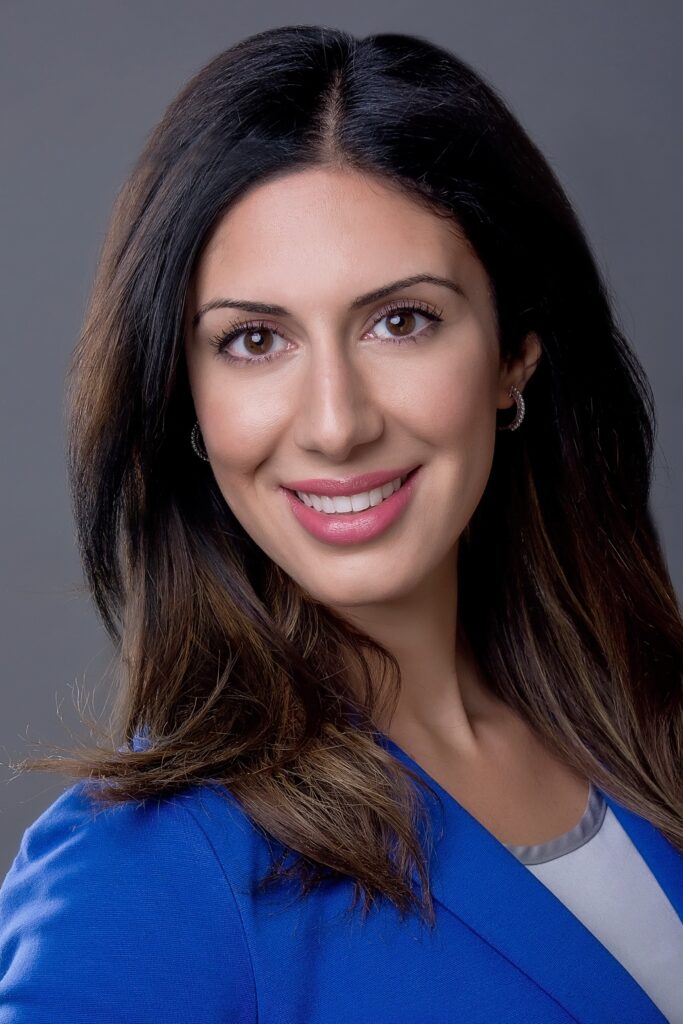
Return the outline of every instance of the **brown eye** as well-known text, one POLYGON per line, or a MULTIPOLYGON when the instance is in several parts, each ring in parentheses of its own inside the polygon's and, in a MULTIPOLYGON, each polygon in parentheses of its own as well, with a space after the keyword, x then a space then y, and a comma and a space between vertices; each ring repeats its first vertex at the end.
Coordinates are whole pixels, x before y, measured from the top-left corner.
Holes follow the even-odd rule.
POLYGON ((282 338, 279 332, 265 323, 259 322, 250 322, 237 325, 230 329, 221 333, 210 342, 220 355, 228 361, 248 363, 262 363, 276 357, 279 353, 273 342, 273 338, 282 338))
POLYGON ((374 324, 373 333, 381 339, 398 343, 404 341, 417 341, 426 336, 441 320, 441 312, 412 302, 399 305, 392 305, 381 310, 374 324), (380 333, 385 331, 389 333, 380 333))
POLYGON ((414 313, 408 310, 395 312, 385 317, 386 323, 389 325, 394 336, 400 337, 412 334, 415 330, 415 324, 416 318, 414 313))
POLYGON ((274 332, 267 328, 257 328, 244 331, 244 346, 247 352, 253 355, 260 355, 269 350, 272 344, 272 336, 274 332))

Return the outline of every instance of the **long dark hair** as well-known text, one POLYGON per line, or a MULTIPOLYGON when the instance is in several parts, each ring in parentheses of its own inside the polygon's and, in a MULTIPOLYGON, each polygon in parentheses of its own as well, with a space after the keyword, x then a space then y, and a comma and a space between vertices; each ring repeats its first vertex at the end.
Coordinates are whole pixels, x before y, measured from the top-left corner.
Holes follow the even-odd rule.
POLYGON ((395 702, 401 682, 398 664, 389 652, 309 596, 256 546, 231 513, 207 464, 194 457, 188 440, 194 417, 183 353, 184 306, 193 267, 212 226, 247 190, 279 175, 318 164, 372 173, 462 229, 490 277, 503 355, 514 356, 528 331, 538 332, 544 354, 525 391, 527 415, 520 431, 498 433, 490 480, 458 547, 459 622, 491 687, 565 761, 650 822, 683 851, 682 618, 649 507, 655 420, 651 391, 638 360, 618 326, 590 247, 565 194, 547 162, 492 87, 455 55, 420 37, 388 33, 359 38, 330 28, 297 24, 257 33, 218 55, 183 88, 151 135, 116 202, 69 379, 69 464, 74 507, 85 572, 100 614, 121 655, 116 711, 105 744, 20 766, 98 780, 96 799, 113 802, 167 793, 212 779, 226 786, 257 825, 299 855, 294 867, 275 864, 267 881, 296 874, 305 892, 334 872, 352 878, 367 910, 379 894, 434 921, 419 823, 427 818, 412 775, 378 743, 373 717, 380 701, 395 702), (130 749, 141 729, 150 737, 147 749, 130 749), (419 898, 410 883, 414 867, 421 883, 419 898), (361 692, 350 684, 352 670, 362 681, 361 692))

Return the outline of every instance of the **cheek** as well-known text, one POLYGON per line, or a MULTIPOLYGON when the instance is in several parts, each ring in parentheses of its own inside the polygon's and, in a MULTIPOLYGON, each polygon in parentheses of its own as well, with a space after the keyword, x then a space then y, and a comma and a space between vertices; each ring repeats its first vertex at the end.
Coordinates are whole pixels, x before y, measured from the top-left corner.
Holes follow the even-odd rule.
POLYGON ((497 354, 494 346, 474 344, 449 353, 447 358, 414 366, 409 382, 404 383, 401 420, 408 432, 423 441, 428 451, 433 453, 434 473, 429 484, 433 489, 428 503, 430 508, 449 508, 453 517, 442 520, 459 535, 480 501, 490 474, 496 438, 497 354))
POLYGON ((495 425, 497 382, 497 364, 494 350, 481 342, 455 344, 438 359, 415 361, 411 364, 410 373, 394 381, 394 391, 403 422, 435 447, 461 449, 470 445, 488 448, 495 425))
POLYGON ((217 472, 222 468, 232 476, 247 473, 267 457, 277 436, 284 413, 277 395, 272 389, 256 388, 247 382, 239 390, 217 375, 216 379, 197 389, 195 396, 195 407, 202 426, 204 441, 212 456, 217 472))

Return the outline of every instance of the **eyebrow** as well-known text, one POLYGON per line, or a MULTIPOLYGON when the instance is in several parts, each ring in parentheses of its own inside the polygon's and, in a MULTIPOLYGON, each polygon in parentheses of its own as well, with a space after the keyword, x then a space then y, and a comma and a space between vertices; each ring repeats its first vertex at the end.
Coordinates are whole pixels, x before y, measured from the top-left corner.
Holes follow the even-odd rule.
MULTIPOLYGON (((452 280, 427 273, 421 273, 397 280, 366 293, 354 299, 349 308, 353 310, 380 300, 395 291, 406 288, 419 283, 430 283, 449 288, 457 294, 464 297, 465 293, 460 285, 452 280)), ((283 306, 245 299, 223 298, 216 298, 205 303, 197 310, 192 319, 192 326, 194 330, 202 317, 211 310, 222 308, 239 308, 256 314, 285 317, 289 317, 293 315, 283 306)))

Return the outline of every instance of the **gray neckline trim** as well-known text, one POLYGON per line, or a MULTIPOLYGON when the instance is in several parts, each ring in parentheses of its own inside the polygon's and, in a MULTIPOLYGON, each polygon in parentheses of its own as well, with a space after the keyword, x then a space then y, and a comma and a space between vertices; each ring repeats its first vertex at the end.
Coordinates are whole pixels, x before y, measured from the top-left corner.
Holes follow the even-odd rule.
POLYGON ((504 844, 523 864, 530 865, 540 864, 557 858, 576 850, 590 840, 599 830, 603 822, 607 808, 606 802, 601 792, 589 780, 589 794, 585 811, 579 822, 571 829, 565 833, 544 843, 531 845, 518 845, 504 844))

